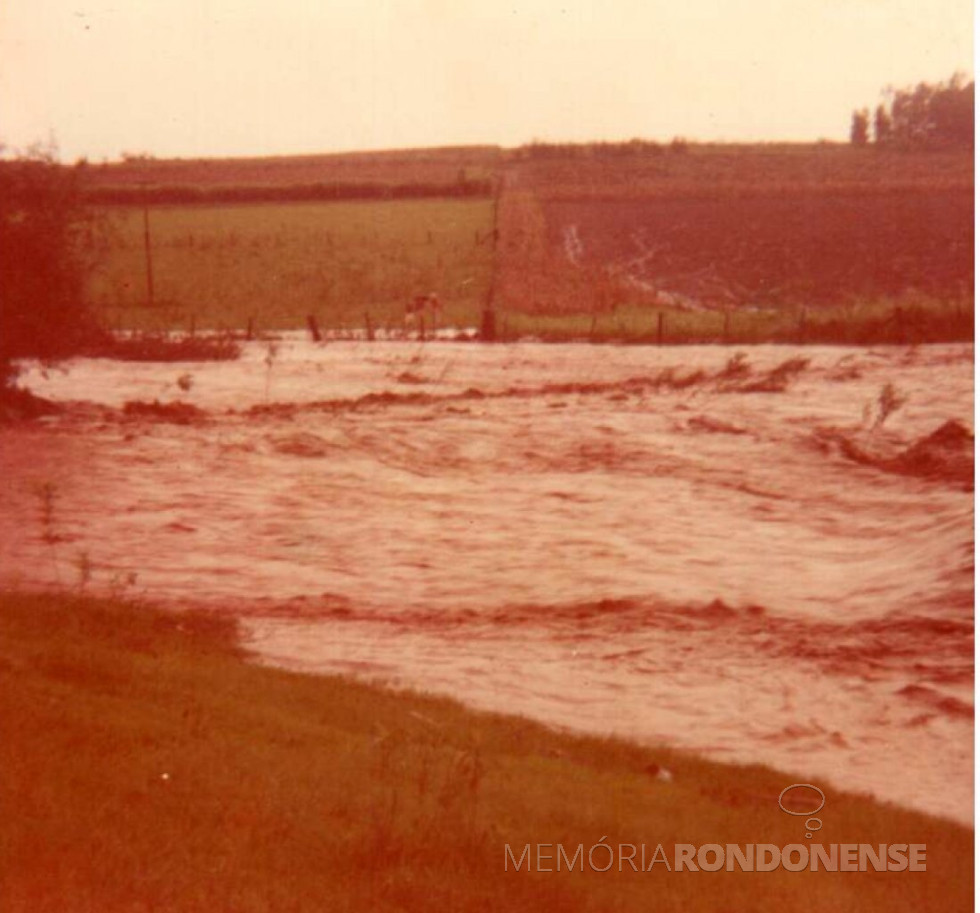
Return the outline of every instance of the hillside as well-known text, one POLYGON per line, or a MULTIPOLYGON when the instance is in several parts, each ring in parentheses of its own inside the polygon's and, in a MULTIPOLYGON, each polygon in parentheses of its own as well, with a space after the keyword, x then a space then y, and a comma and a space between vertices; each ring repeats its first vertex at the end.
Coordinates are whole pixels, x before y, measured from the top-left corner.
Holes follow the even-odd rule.
POLYGON ((84 185, 91 200, 102 203, 117 229, 90 292, 116 326, 243 326, 251 319, 266 327, 301 327, 309 313, 331 328, 364 326, 365 314, 395 326, 407 299, 434 291, 446 302, 451 324, 477 326, 486 302, 499 311, 498 335, 691 340, 699 339, 888 342, 973 339, 973 157, 956 151, 904 151, 832 144, 709 145, 637 143, 527 146, 519 148, 473 147, 255 159, 167 160, 133 157, 122 163, 84 167, 84 185), (152 315, 145 312, 141 226, 124 209, 149 204, 161 285, 152 315), (433 201, 426 211, 388 208, 415 199, 433 201), (451 246, 435 252, 432 238, 455 232, 451 246), (343 213, 331 207, 342 201, 372 206, 343 213), (471 210, 450 207, 453 200, 483 207, 475 221, 471 210), (401 240, 387 241, 393 221, 402 223, 401 240), (227 207, 255 206, 248 218, 227 207), (264 256, 242 258, 242 246, 264 256), (293 208, 321 204, 316 213, 293 208))

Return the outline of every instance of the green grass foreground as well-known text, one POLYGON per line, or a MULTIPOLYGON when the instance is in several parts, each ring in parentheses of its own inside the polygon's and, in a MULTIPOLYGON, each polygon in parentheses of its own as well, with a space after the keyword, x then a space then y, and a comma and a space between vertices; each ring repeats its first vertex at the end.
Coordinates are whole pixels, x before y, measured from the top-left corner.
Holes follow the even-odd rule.
POLYGON ((925 843, 928 872, 802 873, 683 872, 575 871, 504 871, 505 844, 519 857, 525 844, 563 844, 570 856, 580 844, 646 844, 648 859, 659 842, 672 860, 672 843, 805 843, 803 821, 779 811, 775 799, 793 778, 759 766, 725 766, 671 751, 560 733, 523 719, 471 712, 452 701, 386 690, 338 678, 305 676, 246 663, 229 617, 167 612, 139 605, 60 595, 3 594, 0 605, 0 911, 56 911, 532 910, 829 911, 967 910, 973 907, 972 830, 828 789, 820 838, 823 843, 925 843), (671 780, 655 776, 658 767, 671 770, 671 780))

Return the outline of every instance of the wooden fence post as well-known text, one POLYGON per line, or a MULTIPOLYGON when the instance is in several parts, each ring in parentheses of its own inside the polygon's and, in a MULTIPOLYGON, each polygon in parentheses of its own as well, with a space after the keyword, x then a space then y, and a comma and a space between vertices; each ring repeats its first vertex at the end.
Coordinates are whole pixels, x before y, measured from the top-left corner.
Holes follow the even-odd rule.
POLYGON ((320 342, 322 338, 315 316, 312 313, 307 316, 307 324, 313 341, 320 342))
POLYGON ((483 309, 480 334, 480 340, 487 342, 493 342, 496 338, 496 315, 494 309, 490 307, 483 309))

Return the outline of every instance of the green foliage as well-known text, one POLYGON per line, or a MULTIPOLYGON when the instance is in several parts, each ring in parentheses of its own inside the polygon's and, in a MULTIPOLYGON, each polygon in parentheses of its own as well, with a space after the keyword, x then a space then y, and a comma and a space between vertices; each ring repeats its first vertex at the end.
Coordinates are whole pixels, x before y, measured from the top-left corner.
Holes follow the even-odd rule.
POLYGON ((854 145, 862 146, 867 144, 869 139, 869 113, 867 109, 855 110, 852 115, 852 121, 850 135, 850 142, 854 145))
POLYGON ((962 75, 956 74, 948 82, 935 84, 920 83, 914 87, 890 92, 890 112, 880 105, 876 116, 876 143, 904 149, 928 149, 943 148, 974 149, 974 81, 966 82, 962 75))
POLYGON ((6 385, 13 377, 9 359, 27 356, 54 357, 74 351, 98 332, 84 302, 85 280, 98 246, 94 241, 96 225, 83 207, 78 188, 78 176, 84 165, 70 169, 57 164, 50 153, 36 150, 18 158, 0 161, 0 366, 0 378, 6 385))
POLYGON ((875 143, 884 145, 890 142, 892 124, 890 115, 884 104, 879 104, 875 110, 874 131, 875 143))

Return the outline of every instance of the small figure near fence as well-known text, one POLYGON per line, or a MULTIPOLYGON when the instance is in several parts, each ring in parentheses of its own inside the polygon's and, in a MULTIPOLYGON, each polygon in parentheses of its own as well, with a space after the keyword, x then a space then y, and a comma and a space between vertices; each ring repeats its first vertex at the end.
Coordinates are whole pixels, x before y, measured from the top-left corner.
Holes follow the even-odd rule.
POLYGON ((419 340, 425 338, 427 318, 430 328, 434 330, 437 324, 437 319, 441 313, 442 309, 438 296, 434 292, 426 295, 415 296, 411 301, 406 304, 405 321, 407 329, 417 328, 419 340))

